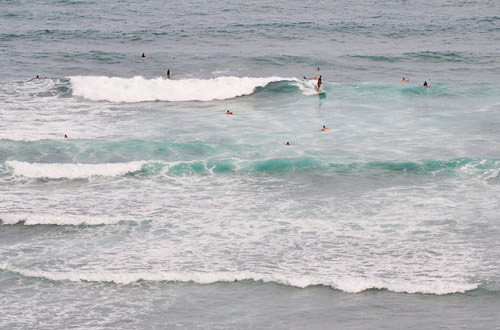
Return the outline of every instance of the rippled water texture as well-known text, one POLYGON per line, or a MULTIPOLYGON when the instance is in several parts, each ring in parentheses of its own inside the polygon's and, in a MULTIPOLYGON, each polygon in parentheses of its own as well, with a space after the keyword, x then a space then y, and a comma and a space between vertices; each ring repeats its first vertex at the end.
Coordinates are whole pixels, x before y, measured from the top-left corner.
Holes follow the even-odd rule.
POLYGON ((499 272, 500 115, 499 3, 491 1, 425 1, 311 2, 290 1, 214 2, 48 1, 44 2, 4 1, 0 3, 0 261, 0 328, 47 328, 312 329, 348 328, 365 329, 492 329, 498 325, 500 281, 499 272), (318 96, 316 78, 321 74, 325 95, 318 96))

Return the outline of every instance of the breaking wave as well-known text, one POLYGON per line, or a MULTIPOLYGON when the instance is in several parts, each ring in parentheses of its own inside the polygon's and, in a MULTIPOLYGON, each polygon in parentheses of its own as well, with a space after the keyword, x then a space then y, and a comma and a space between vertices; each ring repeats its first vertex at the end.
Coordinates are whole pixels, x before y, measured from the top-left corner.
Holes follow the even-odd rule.
POLYGON ((260 78, 227 76, 210 79, 184 79, 174 80, 162 78, 147 79, 140 76, 129 78, 98 76, 72 76, 70 79, 73 95, 96 101, 124 102, 122 103, 154 101, 201 101, 224 100, 252 94, 257 87, 264 87, 270 83, 281 81, 293 81, 297 78, 288 78, 272 77, 260 78))
POLYGON ((78 271, 60 272, 55 272, 40 270, 32 270, 22 269, 5 264, 0 265, 0 270, 15 273, 25 277, 48 279, 52 281, 91 282, 98 282, 122 284, 130 284, 141 281, 156 282, 191 282, 204 285, 222 282, 229 283, 241 281, 249 281, 271 283, 300 288, 306 288, 312 286, 323 286, 349 293, 357 293, 372 289, 388 290, 395 292, 433 294, 440 295, 456 293, 462 293, 479 288, 477 283, 469 283, 463 280, 436 280, 430 281, 392 280, 343 277, 329 279, 306 275, 262 274, 248 271, 232 272, 191 272, 161 271, 132 273, 103 271, 95 272, 82 272, 78 271))

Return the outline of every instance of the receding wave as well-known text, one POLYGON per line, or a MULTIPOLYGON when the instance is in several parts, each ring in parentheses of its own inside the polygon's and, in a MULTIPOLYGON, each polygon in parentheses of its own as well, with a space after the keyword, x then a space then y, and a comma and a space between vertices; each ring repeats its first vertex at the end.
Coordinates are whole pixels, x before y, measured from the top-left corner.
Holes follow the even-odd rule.
POLYGON ((374 172, 391 175, 427 175, 431 176, 450 175, 463 175, 473 177, 482 180, 494 180, 500 178, 500 159, 480 159, 464 158, 448 160, 398 161, 346 162, 339 162, 334 159, 328 158, 298 157, 300 158, 281 158, 258 160, 224 159, 179 161, 163 161, 159 160, 141 161, 136 161, 125 163, 86 164, 42 163, 31 163, 20 161, 7 161, 3 170, 0 166, 0 176, 15 176, 33 179, 83 179, 93 177, 108 177, 129 176, 146 177, 165 176, 174 177, 197 176, 230 175, 281 175, 307 173, 314 173, 338 175, 359 175, 363 173, 374 172))
POLYGON ((146 79, 140 76, 129 78, 98 76, 72 76, 70 79, 73 95, 96 101, 125 102, 168 101, 201 101, 224 100, 252 94, 256 88, 265 86, 272 82, 283 81, 292 81, 297 79, 293 78, 267 77, 261 78, 227 76, 210 79, 168 79, 162 78, 146 79))
POLYGON ((122 284, 130 284, 141 281, 154 282, 190 282, 204 285, 222 282, 227 283, 232 283, 240 281, 249 281, 271 283, 300 288, 306 288, 312 286, 323 286, 328 287, 349 293, 357 293, 372 289, 388 290, 395 292, 433 294, 440 295, 464 292, 477 289, 478 283, 469 283, 464 280, 438 280, 421 282, 401 279, 397 280, 392 279, 388 280, 381 279, 357 278, 348 277, 342 278, 331 278, 327 279, 313 276, 301 275, 271 274, 262 274, 248 271, 232 272, 194 272, 156 271, 135 273, 102 271, 86 272, 73 271, 65 272, 55 272, 39 270, 27 270, 5 264, 0 264, 0 270, 17 274, 25 277, 38 278, 54 281, 89 282, 98 282, 122 284))

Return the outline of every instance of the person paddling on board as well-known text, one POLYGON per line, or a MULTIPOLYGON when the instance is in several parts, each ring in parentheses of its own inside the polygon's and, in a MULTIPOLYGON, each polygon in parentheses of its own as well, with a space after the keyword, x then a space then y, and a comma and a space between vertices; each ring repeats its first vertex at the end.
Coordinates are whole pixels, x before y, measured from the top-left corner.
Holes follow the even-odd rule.
POLYGON ((323 124, 322 131, 324 131, 328 129, 325 125, 324 126, 323 124))
POLYGON ((231 115, 234 113, 228 110, 226 112, 227 115, 231 115))
POLYGON ((400 80, 404 82, 410 82, 408 81, 410 80, 405 77, 404 77, 400 80))

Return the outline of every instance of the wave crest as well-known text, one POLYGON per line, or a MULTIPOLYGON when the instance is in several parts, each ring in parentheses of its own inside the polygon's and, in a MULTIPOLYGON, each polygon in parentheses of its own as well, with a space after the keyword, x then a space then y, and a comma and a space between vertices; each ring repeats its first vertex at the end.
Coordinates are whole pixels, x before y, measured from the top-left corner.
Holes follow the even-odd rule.
POLYGON ((85 164, 38 163, 31 163, 19 161, 6 161, 5 165, 12 169, 12 174, 16 176, 21 176, 29 178, 67 179, 75 179, 88 178, 94 176, 121 176, 130 173, 138 172, 146 162, 144 161, 137 161, 126 163, 85 164))
POLYGON ((181 272, 171 271, 139 272, 135 273, 102 271, 86 272, 73 271, 63 272, 53 272, 41 270, 32 270, 22 269, 5 264, 0 265, 0 270, 16 273, 22 276, 47 279, 52 281, 91 282, 98 282, 122 284, 126 285, 141 281, 156 282, 189 282, 206 285, 222 282, 229 283, 241 281, 249 281, 279 284, 292 287, 305 288, 312 286, 323 286, 349 293, 357 293, 372 289, 387 290, 394 292, 433 294, 442 295, 456 293, 462 293, 479 288, 477 283, 468 283, 462 280, 451 281, 439 280, 417 283, 405 280, 392 280, 357 278, 351 278, 323 279, 312 276, 305 276, 297 275, 291 276, 283 274, 261 274, 248 271, 226 272, 181 272))
POLYGON ((272 82, 281 81, 295 81, 295 78, 268 77, 264 78, 240 77, 227 76, 210 79, 189 79, 173 80, 161 78, 147 79, 140 76, 129 78, 98 76, 72 76, 70 79, 73 95, 96 101, 124 102, 169 101, 200 101, 223 100, 252 94, 256 88, 265 86, 272 82))

